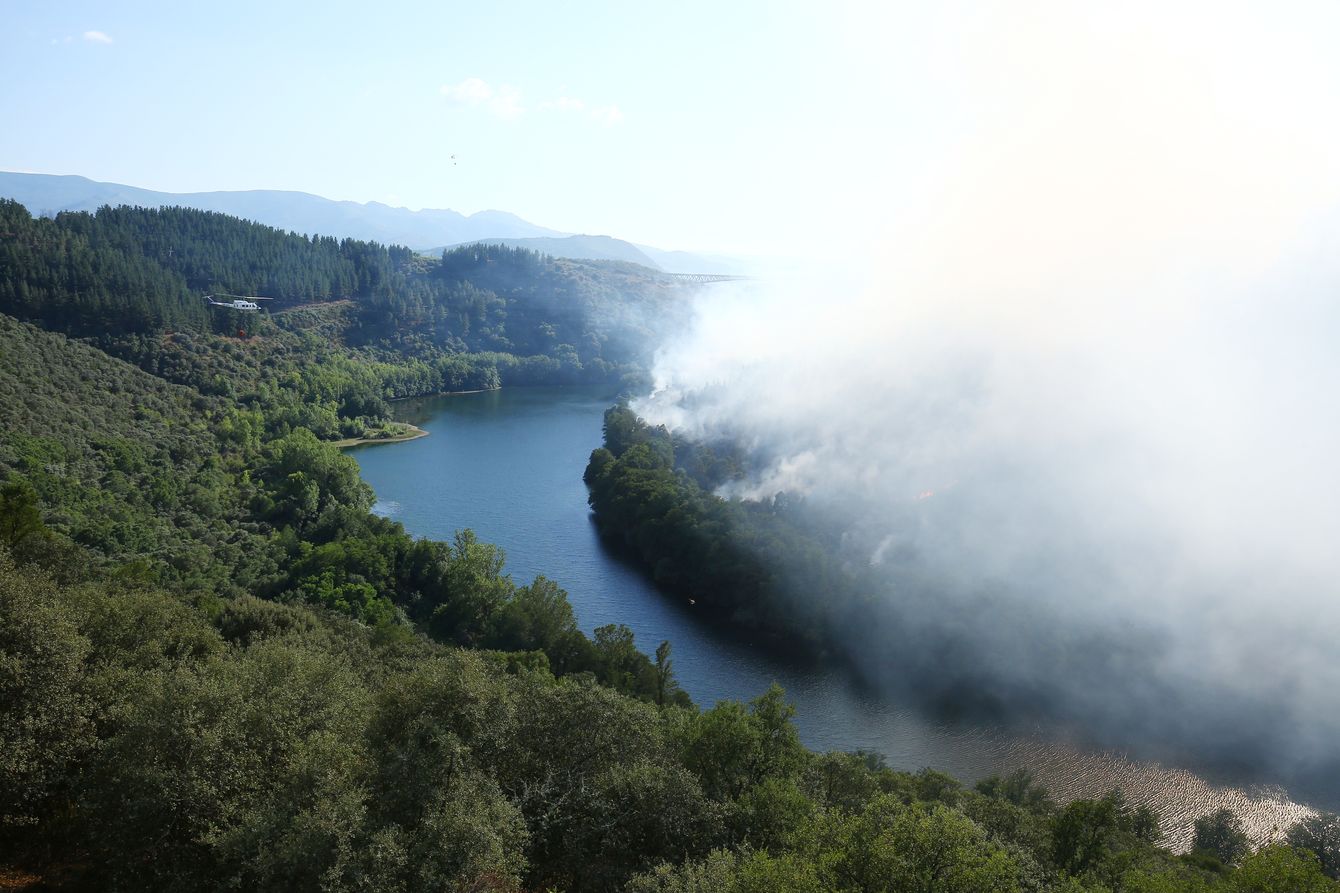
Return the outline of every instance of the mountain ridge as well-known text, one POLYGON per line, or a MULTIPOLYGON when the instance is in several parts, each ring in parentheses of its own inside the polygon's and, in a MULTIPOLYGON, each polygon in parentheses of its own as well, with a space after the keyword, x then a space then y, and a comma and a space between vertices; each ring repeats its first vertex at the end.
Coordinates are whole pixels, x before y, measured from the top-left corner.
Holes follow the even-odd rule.
POLYGON ((510 212, 489 208, 468 215, 449 209, 408 209, 376 201, 364 202, 331 199, 303 191, 258 189, 173 193, 96 180, 76 174, 46 174, 0 171, 0 196, 17 200, 36 216, 50 216, 63 211, 94 211, 103 205, 135 205, 152 208, 174 205, 227 214, 285 230, 306 234, 359 239, 441 253, 441 247, 424 250, 422 246, 455 246, 480 242, 504 243, 570 259, 623 260, 673 272, 739 272, 721 269, 728 259, 710 259, 679 251, 664 251, 604 235, 572 234, 534 224, 510 212))
POLYGON ((475 244, 501 245, 512 248, 523 248, 556 257, 571 259, 602 260, 631 262, 658 271, 664 269, 649 254, 633 243, 606 235, 575 234, 563 236, 509 238, 482 238, 423 250, 418 253, 436 256, 444 251, 475 244))
POLYGON ((95 180, 82 176, 0 172, 0 195, 16 199, 38 215, 70 211, 92 211, 106 204, 129 204, 147 207, 180 206, 226 213, 279 228, 304 233, 373 240, 393 244, 425 244, 440 241, 468 241, 489 236, 516 237, 560 235, 559 231, 533 224, 509 212, 489 209, 468 215, 449 209, 424 209, 415 211, 374 201, 365 203, 331 199, 303 191, 255 189, 175 193, 95 180))

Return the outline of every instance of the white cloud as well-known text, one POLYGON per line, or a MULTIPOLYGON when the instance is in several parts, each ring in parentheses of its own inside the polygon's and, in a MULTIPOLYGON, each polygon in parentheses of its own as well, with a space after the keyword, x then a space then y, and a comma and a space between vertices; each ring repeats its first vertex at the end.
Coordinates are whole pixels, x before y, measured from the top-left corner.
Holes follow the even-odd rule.
POLYGON ((508 85, 501 85, 495 89, 488 82, 476 77, 469 77, 456 84, 444 84, 439 89, 440 94, 452 105, 460 107, 484 107, 498 117, 510 120, 518 117, 524 112, 520 90, 508 85))
POLYGON ((440 87, 440 92, 449 102, 459 105, 477 105, 487 101, 493 97, 493 89, 482 79, 472 77, 466 79, 455 85, 449 85, 445 84, 440 87))
MULTIPOLYGON (((520 89, 506 84, 494 86, 479 77, 469 77, 455 84, 442 84, 438 92, 453 106, 464 108, 484 108, 497 117, 508 120, 518 119, 526 110, 520 89)), ((591 106, 580 98, 561 94, 555 98, 542 101, 535 106, 538 110, 583 116, 607 127, 622 121, 623 114, 617 105, 591 106)))
POLYGON ((611 126, 621 121, 623 117, 622 112, 616 104, 612 104, 601 106, 590 106, 583 100, 569 96, 561 96, 556 99, 543 102, 539 107, 546 110, 583 115, 591 120, 606 126, 611 126))
POLYGON ((111 44, 114 42, 112 38, 104 32, 96 30, 88 30, 82 33, 83 39, 87 42, 103 44, 111 44))
POLYGON ((611 126, 620 122, 623 117, 622 112, 616 104, 593 108, 590 113, 591 118, 607 126, 611 126))
POLYGON ((548 110, 553 110, 563 112, 581 112, 585 110, 586 106, 585 102, 580 99, 566 96, 560 96, 559 98, 541 103, 540 108, 548 110))
POLYGON ((521 103, 521 95, 519 89, 506 85, 501 85, 490 105, 490 110, 499 117, 510 120, 519 117, 525 110, 521 103))

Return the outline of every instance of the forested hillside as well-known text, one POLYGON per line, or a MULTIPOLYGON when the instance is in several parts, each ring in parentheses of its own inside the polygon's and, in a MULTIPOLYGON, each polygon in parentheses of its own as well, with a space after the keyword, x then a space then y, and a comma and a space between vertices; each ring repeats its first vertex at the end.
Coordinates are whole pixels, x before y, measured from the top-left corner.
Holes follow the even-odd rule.
MULTIPOLYGON (((398 523, 370 514, 372 492, 330 440, 386 423, 387 399, 469 377, 552 380, 550 369, 619 375, 615 332, 642 344, 661 327, 655 287, 639 304, 640 271, 559 264, 526 252, 468 253, 397 268, 392 249, 314 242, 210 215, 123 211, 36 221, 5 207, 3 307, 30 321, 0 315, 0 890, 687 891, 1334 891, 1340 868, 1340 823, 1325 815, 1290 830, 1288 841, 1252 853, 1230 813, 1205 817, 1190 855, 1162 850, 1157 816, 1113 796, 1057 805, 1023 773, 966 787, 935 771, 896 772, 871 754, 813 753, 801 747, 781 690, 699 711, 675 683, 670 642, 648 657, 619 624, 583 633, 558 582, 511 580, 500 551, 462 530, 450 543, 412 539, 398 523), (252 316, 245 338, 193 311, 201 288, 240 289, 246 275, 285 291, 288 312, 252 316), (469 293, 486 309, 414 321, 469 293), (555 342, 539 354, 473 350, 526 344, 531 336, 555 342), (306 293, 323 281, 358 293, 306 293), (106 328, 124 307, 134 325, 106 328)), ((748 611, 752 592, 773 582, 788 542, 784 505, 756 524, 779 537, 775 558, 747 558, 733 531, 747 528, 710 500, 710 481, 732 473, 730 454, 677 449, 668 436, 616 411, 588 476, 628 540, 671 586, 708 578, 740 591, 721 610, 748 611)), ((810 584, 823 587, 838 570, 815 556, 810 584)))
POLYGON ((23 545, 67 556, 55 566, 63 574, 71 573, 68 555, 83 555, 117 573, 150 573, 200 584, 199 574, 220 563, 220 580, 239 591, 258 584, 257 575, 274 574, 275 559, 268 540, 244 522, 251 490, 239 485, 236 464, 244 451, 258 448, 260 432, 246 433, 240 412, 219 401, 162 381, 93 348, 0 316, 0 449, 0 478, 33 491, 55 539, 36 539, 23 545))
POLYGON ((400 627, 370 626, 301 605, 240 598, 198 604, 153 589, 113 582, 68 586, 0 559, 0 853, 0 880, 12 888, 87 890, 558 890, 645 893, 817 893, 821 891, 1067 891, 1266 891, 1318 893, 1337 890, 1337 819, 1325 816, 1291 828, 1288 841, 1252 853, 1230 813, 1209 815, 1197 825, 1197 851, 1180 858, 1159 847, 1158 817, 1113 796, 1058 806, 1023 772, 965 788, 943 774, 893 772, 870 754, 809 753, 799 745, 781 691, 773 689, 748 705, 725 702, 705 712, 639 701, 575 676, 562 679, 521 660, 436 645, 400 627))
MULTIPOLYGON (((452 544, 412 540, 398 524, 368 513, 373 497, 353 461, 289 415, 300 389, 283 400, 255 399, 250 406, 164 382, 87 346, 0 316, 0 407, 9 423, 0 433, 0 478, 6 487, 3 511, 11 518, 27 512, 34 522, 10 527, 0 542, 18 558, 68 581, 109 578, 211 599, 248 595, 319 605, 373 626, 417 624, 443 642, 537 652, 526 659, 562 674, 586 672, 648 697, 681 697, 667 679, 656 682, 651 664, 614 629, 592 642, 578 631, 565 595, 549 580, 518 587, 504 572, 502 554, 463 531, 452 544)), ((302 382, 304 369, 286 372, 302 382)), ((323 370, 338 382, 339 368, 323 370)))
POLYGON ((91 338, 112 350, 128 339, 154 340, 167 332, 252 333, 265 317, 205 305, 203 295, 227 293, 273 298, 266 310, 278 314, 293 307, 347 300, 352 308, 338 337, 347 347, 386 348, 428 362, 468 352, 495 352, 504 369, 521 368, 527 376, 555 381, 607 380, 638 371, 660 337, 683 316, 683 291, 648 270, 629 265, 559 260, 500 246, 473 246, 446 252, 440 260, 418 257, 407 249, 348 239, 309 238, 214 213, 180 208, 103 208, 96 214, 63 212, 52 219, 33 218, 18 202, 0 201, 0 311, 72 335, 91 338))

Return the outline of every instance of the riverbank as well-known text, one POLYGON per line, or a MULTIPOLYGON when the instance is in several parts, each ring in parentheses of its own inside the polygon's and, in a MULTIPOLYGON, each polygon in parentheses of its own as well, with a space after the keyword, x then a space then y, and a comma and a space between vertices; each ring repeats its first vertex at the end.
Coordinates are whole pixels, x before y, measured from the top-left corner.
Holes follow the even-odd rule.
MULTIPOLYGON (((435 397, 463 397, 467 394, 485 394, 493 390, 502 390, 502 385, 498 385, 497 388, 477 388, 473 390, 436 390, 429 394, 416 394, 412 397, 391 397, 388 404, 403 404, 412 400, 430 400, 435 397)), ((515 388, 524 388, 525 385, 511 385, 515 388)))
POLYGON ((335 447, 342 448, 370 444, 398 443, 416 439, 429 435, 428 431, 408 423, 398 422, 393 424, 403 432, 384 437, 360 438, 350 438, 335 442, 335 447))

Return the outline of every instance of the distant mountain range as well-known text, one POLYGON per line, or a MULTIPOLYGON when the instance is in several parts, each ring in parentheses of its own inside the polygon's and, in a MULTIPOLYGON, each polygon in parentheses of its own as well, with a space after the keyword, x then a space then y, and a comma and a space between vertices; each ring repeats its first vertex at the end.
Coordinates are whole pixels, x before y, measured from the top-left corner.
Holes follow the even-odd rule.
POLYGON ((708 257, 635 245, 609 236, 569 234, 539 226, 507 212, 488 210, 469 215, 446 209, 410 210, 373 202, 336 201, 297 191, 259 190, 188 193, 167 193, 119 184, 98 182, 80 176, 0 172, 0 197, 16 199, 36 215, 52 215, 61 211, 92 211, 104 205, 179 206, 215 211, 300 233, 345 237, 409 246, 424 253, 441 253, 441 248, 477 242, 501 243, 567 258, 628 261, 671 272, 741 273, 741 265, 726 258, 708 257))
POLYGON ((453 248, 463 244, 497 244, 528 249, 558 257, 632 262, 655 269, 663 268, 642 249, 632 243, 608 236, 592 235, 561 235, 520 238, 480 238, 423 250, 419 253, 435 256, 440 255, 443 250, 453 248))
POLYGON ((747 265, 736 259, 711 255, 701 255, 679 251, 668 251, 607 236, 578 234, 572 235, 518 238, 486 238, 421 250, 422 254, 437 256, 444 250, 466 244, 498 244, 527 249, 557 257, 579 259, 625 261, 672 273, 710 273, 734 275, 749 273, 747 265))

